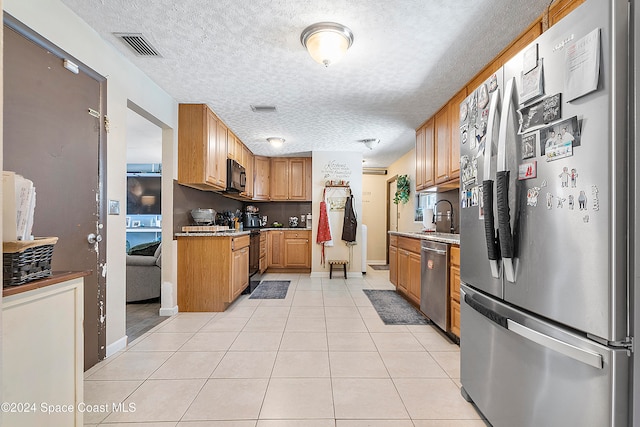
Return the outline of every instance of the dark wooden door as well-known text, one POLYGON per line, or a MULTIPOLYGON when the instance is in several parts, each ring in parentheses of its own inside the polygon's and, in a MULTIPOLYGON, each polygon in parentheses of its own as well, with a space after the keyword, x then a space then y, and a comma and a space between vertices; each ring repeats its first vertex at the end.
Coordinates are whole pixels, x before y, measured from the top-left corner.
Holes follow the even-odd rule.
POLYGON ((85 370, 105 358, 105 317, 106 313, 105 282, 102 272, 106 255, 106 241, 92 244, 86 239, 90 233, 106 236, 105 201, 104 148, 102 142, 105 83, 81 71, 76 75, 63 67, 63 61, 55 47, 44 49, 40 40, 32 41, 5 24, 4 32, 4 170, 14 171, 33 181, 36 189, 36 202, 33 236, 58 236, 59 240, 54 248, 52 267, 54 271, 92 271, 91 275, 85 278, 84 295, 84 341, 85 370))

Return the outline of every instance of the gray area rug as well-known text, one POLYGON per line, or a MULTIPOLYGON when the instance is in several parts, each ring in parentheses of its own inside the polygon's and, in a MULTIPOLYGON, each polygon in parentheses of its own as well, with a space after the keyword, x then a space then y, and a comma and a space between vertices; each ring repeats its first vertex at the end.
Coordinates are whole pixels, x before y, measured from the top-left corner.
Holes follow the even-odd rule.
POLYGON ((388 264, 386 265, 368 265, 374 270, 389 270, 389 266, 388 264))
POLYGON ((270 281, 266 280, 261 282, 258 286, 252 293, 249 299, 284 299, 286 296, 290 282, 291 281, 270 281))
POLYGON ((433 323, 423 315, 394 290, 380 290, 362 289, 367 296, 378 313, 383 322, 388 325, 426 325, 433 323))

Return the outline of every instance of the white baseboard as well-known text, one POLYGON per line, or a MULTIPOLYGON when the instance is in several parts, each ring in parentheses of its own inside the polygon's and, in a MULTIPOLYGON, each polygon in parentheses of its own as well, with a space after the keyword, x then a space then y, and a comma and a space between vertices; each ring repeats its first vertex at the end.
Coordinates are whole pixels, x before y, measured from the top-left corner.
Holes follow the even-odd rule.
POLYGON ((385 265, 387 264, 386 260, 368 260, 367 264, 370 265, 385 265))
MULTIPOLYGON (((310 275, 311 278, 329 278, 329 272, 312 272, 310 275)), ((347 279, 356 278, 362 278, 363 276, 362 272, 355 272, 347 271, 347 279)), ((344 275, 342 269, 338 270, 334 270, 333 278, 340 279, 344 279, 344 275)))
POLYGON ((105 358, 108 358, 114 354, 126 348, 128 340, 128 336, 126 335, 106 347, 106 353, 105 358))
POLYGON ((178 314, 178 306, 176 305, 177 306, 166 308, 161 308, 159 311, 159 316, 169 317, 178 314))

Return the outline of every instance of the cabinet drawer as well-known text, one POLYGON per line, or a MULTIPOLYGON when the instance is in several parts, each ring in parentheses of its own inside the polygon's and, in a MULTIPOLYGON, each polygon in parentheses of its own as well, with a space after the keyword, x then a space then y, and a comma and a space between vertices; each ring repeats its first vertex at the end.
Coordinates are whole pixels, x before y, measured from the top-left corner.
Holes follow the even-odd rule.
POLYGON ((389 239, 389 245, 392 246, 398 246, 398 236, 394 235, 391 235, 389 239))
POLYGON ((420 254, 421 248, 421 243, 420 239, 416 239, 403 237, 398 237, 398 247, 415 253, 420 254))
POLYGON ((460 263, 460 247, 455 245, 451 245, 450 250, 450 263, 452 266, 454 265, 459 267, 460 263))
POLYGON ((232 238, 231 246, 231 250, 233 251, 246 247, 248 247, 250 243, 250 239, 249 235, 242 235, 244 236, 240 236, 232 238))
POLYGON ((284 238, 287 239, 309 239, 310 236, 309 231, 303 230, 305 231, 300 230, 302 231, 288 230, 290 231, 284 231, 284 238))

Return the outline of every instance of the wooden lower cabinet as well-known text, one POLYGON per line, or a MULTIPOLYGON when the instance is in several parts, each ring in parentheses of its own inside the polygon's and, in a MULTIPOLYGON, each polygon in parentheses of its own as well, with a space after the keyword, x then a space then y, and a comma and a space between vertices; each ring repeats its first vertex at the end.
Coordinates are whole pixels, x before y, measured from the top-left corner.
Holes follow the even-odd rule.
POLYGON ((267 267, 271 267, 284 268, 284 231, 270 230, 269 229, 267 239, 267 267))
POLYGON ((249 254, 249 235, 236 236, 178 236, 178 307, 181 312, 220 312, 225 310, 241 293, 248 286, 249 254))
POLYGON ((311 265, 311 230, 269 230, 267 241, 267 267, 271 268, 288 269, 310 269, 311 265))
POLYGON ((392 284, 398 286, 398 271, 397 267, 398 263, 397 252, 398 252, 397 247, 397 238, 395 238, 395 245, 393 238, 396 236, 392 236, 391 243, 389 249, 389 264, 390 280, 392 284))
POLYGON ((262 275, 267 268, 267 232, 260 232, 260 246, 259 267, 259 271, 262 275))
POLYGON ((457 245, 452 245, 450 251, 450 295, 449 299, 450 303, 450 317, 451 332, 459 337, 460 335, 460 247, 457 245))
POLYGON ((390 277, 390 281, 396 285, 397 289, 416 305, 420 305, 421 268, 420 239, 396 236, 391 236, 389 251, 390 277), (395 242, 395 246, 390 245, 395 242))
POLYGON ((310 242, 311 232, 306 230, 297 231, 284 231, 284 264, 285 268, 311 268, 310 251, 310 242))

